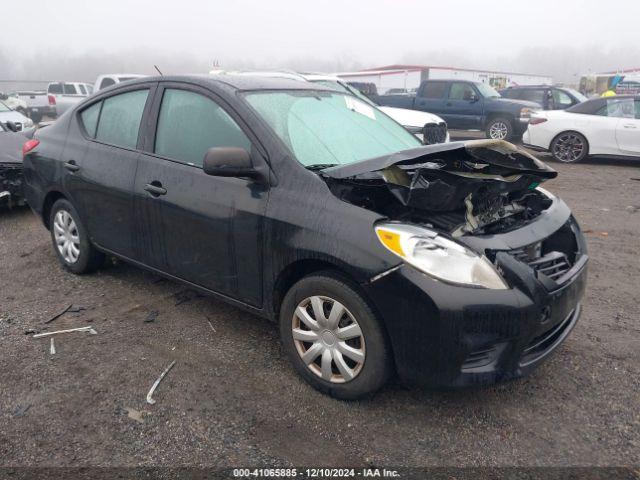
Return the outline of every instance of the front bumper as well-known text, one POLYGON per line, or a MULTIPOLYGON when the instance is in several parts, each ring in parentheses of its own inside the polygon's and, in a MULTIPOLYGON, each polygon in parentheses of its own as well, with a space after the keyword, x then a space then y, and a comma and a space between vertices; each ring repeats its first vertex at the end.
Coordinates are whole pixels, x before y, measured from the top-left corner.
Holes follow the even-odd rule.
POLYGON ((491 290, 454 286, 440 282, 406 264, 364 287, 383 318, 391 341, 398 374, 404 382, 439 387, 483 385, 520 377, 530 372, 546 359, 566 338, 578 320, 587 279, 587 257, 582 236, 574 221, 580 249, 572 268, 556 283, 537 275, 531 267, 506 252, 499 252, 494 259, 496 264, 511 287, 507 290, 491 290))

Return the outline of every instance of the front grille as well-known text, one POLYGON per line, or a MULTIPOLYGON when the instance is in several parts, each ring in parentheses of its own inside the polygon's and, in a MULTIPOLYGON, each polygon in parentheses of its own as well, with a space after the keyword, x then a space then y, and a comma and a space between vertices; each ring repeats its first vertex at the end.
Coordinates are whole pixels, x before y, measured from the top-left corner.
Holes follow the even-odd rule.
POLYGON ((439 123, 430 123, 426 124, 423 128, 423 143, 428 145, 433 144, 444 143, 446 139, 447 131, 447 127, 446 123, 443 122, 439 123))
POLYGON ((530 341, 523 353, 523 356, 520 362, 520 366, 526 366, 541 359, 553 350, 567 335, 575 323, 579 315, 580 309, 580 304, 578 304, 575 309, 570 312, 563 321, 540 334, 530 341))
POLYGON ((535 271, 545 275, 553 280, 557 280, 563 276, 571 267, 570 261, 565 253, 554 251, 549 252, 544 255, 541 254, 541 242, 527 247, 510 251, 511 255, 530 266, 535 271))

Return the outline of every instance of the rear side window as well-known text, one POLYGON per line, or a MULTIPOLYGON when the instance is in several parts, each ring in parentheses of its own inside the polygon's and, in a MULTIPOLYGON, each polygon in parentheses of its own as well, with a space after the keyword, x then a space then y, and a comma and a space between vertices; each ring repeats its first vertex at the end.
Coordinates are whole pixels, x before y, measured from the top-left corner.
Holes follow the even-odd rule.
POLYGON ((99 115, 102 102, 99 102, 83 110, 80 115, 82 123, 87 133, 90 137, 95 138, 99 115))
POLYGON ((196 166, 202 166, 205 153, 210 147, 240 147, 250 151, 251 145, 249 140, 236 123, 221 107, 212 100, 198 93, 175 89, 166 89, 163 96, 157 127, 154 153, 196 166))
POLYGON ((139 129, 145 105, 148 95, 148 89, 124 93, 107 98, 103 101, 103 105, 98 124, 96 139, 103 142, 127 148, 136 148, 139 129))
POLYGON ((429 82, 424 85, 420 96, 426 98, 440 99, 444 97, 444 95, 446 88, 446 82, 429 82))
POLYGON ((63 85, 63 93, 66 94, 71 95, 76 94, 78 93, 76 88, 75 85, 66 83, 64 84, 63 85))
POLYGON ((544 106, 545 98, 545 89, 524 89, 520 92, 519 99, 534 102, 544 106))
POLYGON ((50 84, 48 88, 48 93, 53 94, 62 94, 62 84, 58 83, 52 83, 54 84, 50 84))
POLYGON ((560 90, 555 90, 554 88, 553 93, 553 98, 555 107, 559 109, 564 109, 570 106, 574 103, 572 98, 565 92, 560 90))
POLYGON ((108 77, 103 79, 102 80, 99 88, 102 89, 104 89, 115 84, 116 83, 114 79, 108 77))

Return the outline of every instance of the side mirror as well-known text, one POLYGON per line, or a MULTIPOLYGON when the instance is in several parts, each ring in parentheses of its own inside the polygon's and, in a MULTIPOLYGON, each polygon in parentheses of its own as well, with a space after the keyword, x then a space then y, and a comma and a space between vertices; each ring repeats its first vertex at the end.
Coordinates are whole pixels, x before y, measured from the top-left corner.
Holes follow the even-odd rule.
POLYGON ((18 126, 15 123, 11 121, 7 121, 5 124, 8 130, 12 132, 18 132, 19 130, 18 126))
POLYGON ((203 169, 206 174, 214 176, 227 177, 239 177, 250 178, 259 181, 265 181, 265 175, 253 167, 250 155, 245 149, 236 147, 215 147, 207 150, 203 162, 203 169))

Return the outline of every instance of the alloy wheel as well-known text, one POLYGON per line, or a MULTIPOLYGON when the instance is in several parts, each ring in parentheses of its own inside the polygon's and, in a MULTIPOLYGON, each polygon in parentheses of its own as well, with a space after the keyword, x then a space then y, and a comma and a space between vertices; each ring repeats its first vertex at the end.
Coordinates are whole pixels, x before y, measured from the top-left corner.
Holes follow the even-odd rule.
POLYGON ((577 134, 567 133, 561 135, 554 143, 552 152, 555 158, 562 162, 570 163, 579 160, 582 156, 585 149, 585 145, 582 139, 577 134))
POLYGON ((296 349, 300 357, 309 370, 322 379, 334 383, 344 383, 352 380, 361 372, 365 359, 365 340, 358 322, 345 306, 334 299, 324 296, 313 296, 305 299, 297 306, 292 319, 292 333, 296 349))
POLYGON ((73 218, 69 212, 65 210, 60 210, 55 214, 53 225, 56 245, 60 254, 67 263, 72 264, 78 261, 80 253, 80 242, 78 228, 73 218))
POLYGON ((508 126, 505 122, 501 121, 496 121, 490 125, 489 131, 489 135, 491 139, 499 140, 503 140, 507 138, 509 130, 508 126))

